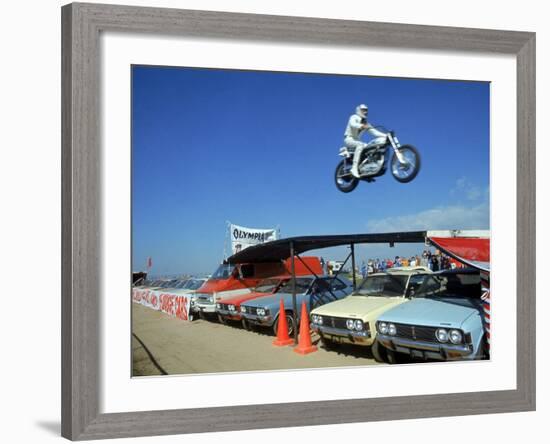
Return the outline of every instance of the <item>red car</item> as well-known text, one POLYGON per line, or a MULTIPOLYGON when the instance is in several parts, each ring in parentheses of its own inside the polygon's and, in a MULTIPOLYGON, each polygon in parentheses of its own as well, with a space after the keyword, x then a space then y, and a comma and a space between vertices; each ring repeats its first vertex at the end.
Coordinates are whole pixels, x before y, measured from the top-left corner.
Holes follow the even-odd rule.
MULTIPOLYGON (((216 311, 219 321, 224 324, 229 320, 234 321, 242 321, 244 327, 247 327, 240 311, 240 307, 241 303, 260 297, 268 296, 277 292, 279 288, 291 278, 291 274, 284 274, 264 279, 249 293, 235 295, 221 299, 216 304, 216 311)), ((302 257, 301 259, 307 264, 307 268, 300 260, 295 260, 295 276, 307 276, 312 274, 323 275, 323 270, 320 261, 318 257, 302 257)))

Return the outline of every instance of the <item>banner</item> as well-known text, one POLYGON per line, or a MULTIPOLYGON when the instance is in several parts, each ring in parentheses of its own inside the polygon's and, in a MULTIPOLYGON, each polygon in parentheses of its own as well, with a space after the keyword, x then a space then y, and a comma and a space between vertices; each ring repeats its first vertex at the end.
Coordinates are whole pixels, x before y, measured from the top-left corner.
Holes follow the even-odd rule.
POLYGON ((159 298, 157 292, 152 290, 146 289, 132 288, 132 298, 133 302, 138 303, 147 307, 157 310, 159 309, 159 298))
POLYGON ((142 289, 134 288, 132 292, 132 298, 133 302, 164 313, 182 320, 192 320, 189 314, 191 295, 178 295, 157 290, 142 289))
POLYGON ((249 228, 236 225, 230 223, 230 232, 232 252, 234 254, 239 252, 251 246, 260 244, 278 239, 278 232, 276 228, 270 229, 261 229, 249 228))

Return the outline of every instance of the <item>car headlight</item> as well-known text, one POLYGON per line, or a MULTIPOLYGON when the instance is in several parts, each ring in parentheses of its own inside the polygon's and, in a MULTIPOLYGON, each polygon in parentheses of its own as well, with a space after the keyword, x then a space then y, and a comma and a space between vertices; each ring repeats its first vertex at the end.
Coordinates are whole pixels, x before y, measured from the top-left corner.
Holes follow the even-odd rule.
POLYGON ((246 313, 246 307, 244 306, 242 306, 241 305, 240 310, 242 313, 246 313))
POLYGON ((235 305, 229 305, 228 307, 229 311, 236 311, 235 309, 235 305))
POLYGON ((355 330, 359 331, 363 330, 363 322, 360 320, 355 320, 354 325, 355 330))
POLYGON ((462 333, 458 330, 454 329, 449 332, 449 339, 451 343, 456 344, 460 344, 462 341, 462 337, 463 339, 462 333))
POLYGON ((388 324, 385 322, 379 322, 378 325, 378 329, 379 333, 383 334, 387 334, 388 332, 388 324))
POLYGON ((318 315, 313 314, 311 317, 313 323, 316 324, 322 324, 322 318, 318 315))
POLYGON ((216 303, 216 307, 217 309, 221 309, 221 304, 220 303, 216 303))
POLYGON ((444 343, 448 341, 449 337, 448 331, 445 329, 439 328, 441 329, 437 329, 435 333, 436 339, 440 342, 444 343))
POLYGON ((390 323, 387 326, 388 334, 394 336, 395 336, 397 332, 396 327, 394 324, 390 323))
POLYGON ((262 316, 264 316, 266 314, 266 310, 263 308, 258 308, 257 311, 257 315, 262 316))
POLYGON ((346 326, 349 330, 353 330, 355 326, 355 320, 351 319, 347 319, 346 322, 346 326))

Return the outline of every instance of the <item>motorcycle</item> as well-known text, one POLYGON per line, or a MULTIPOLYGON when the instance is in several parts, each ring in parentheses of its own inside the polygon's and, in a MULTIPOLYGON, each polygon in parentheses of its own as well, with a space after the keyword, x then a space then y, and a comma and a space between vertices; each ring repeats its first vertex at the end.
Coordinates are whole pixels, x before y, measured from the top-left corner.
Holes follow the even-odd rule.
POLYGON ((419 172, 421 163, 419 153, 413 145, 400 145, 394 131, 389 131, 380 126, 376 126, 378 130, 385 133, 385 135, 374 139, 368 143, 362 152, 358 167, 360 177, 356 178, 351 172, 353 161, 354 151, 344 147, 340 148, 339 155, 344 158, 339 162, 335 172, 335 182, 337 187, 341 192, 348 193, 354 190, 360 181, 373 182, 375 178, 384 175, 389 164, 393 178, 402 183, 407 183, 413 180, 419 172), (393 155, 389 162, 390 150, 393 150, 393 155))

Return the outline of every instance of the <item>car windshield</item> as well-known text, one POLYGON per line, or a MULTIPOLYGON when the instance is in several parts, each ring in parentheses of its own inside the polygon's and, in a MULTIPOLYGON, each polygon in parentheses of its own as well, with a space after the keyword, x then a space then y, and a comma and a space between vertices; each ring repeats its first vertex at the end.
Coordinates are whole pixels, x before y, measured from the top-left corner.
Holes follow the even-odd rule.
MULTIPOLYGON (((312 281, 312 278, 296 278, 296 293, 298 294, 305 293, 308 289, 312 281)), ((277 292, 278 293, 293 293, 293 280, 291 279, 281 286, 277 292)))
POLYGON ((469 298, 480 299, 482 292, 480 275, 478 271, 477 273, 461 273, 443 274, 438 277, 442 284, 442 289, 439 294, 433 295, 434 297, 457 298, 469 298))
POLYGON ((225 264, 221 264, 213 274, 210 279, 225 279, 231 276, 232 273, 234 269, 234 265, 225 264))
POLYGON ((268 293, 273 293, 281 283, 281 279, 264 279, 256 286, 254 290, 255 292, 268 293))
POLYGON ((354 294, 357 296, 383 296, 387 297, 398 296, 404 296, 406 285, 407 285, 408 275, 401 275, 385 273, 386 274, 380 274, 369 276, 364 280, 359 288, 354 294))
POLYGON ((199 288, 203 283, 203 281, 196 279, 190 279, 183 288, 186 289, 191 290, 195 290, 199 288))
POLYGON ((168 281, 164 281, 160 287, 165 288, 172 288, 175 284, 178 281, 174 280, 166 280, 168 281))
POLYGON ((184 279, 182 280, 178 280, 173 286, 173 288, 177 288, 177 289, 181 288, 185 288, 186 283, 187 285, 188 280, 184 279))

